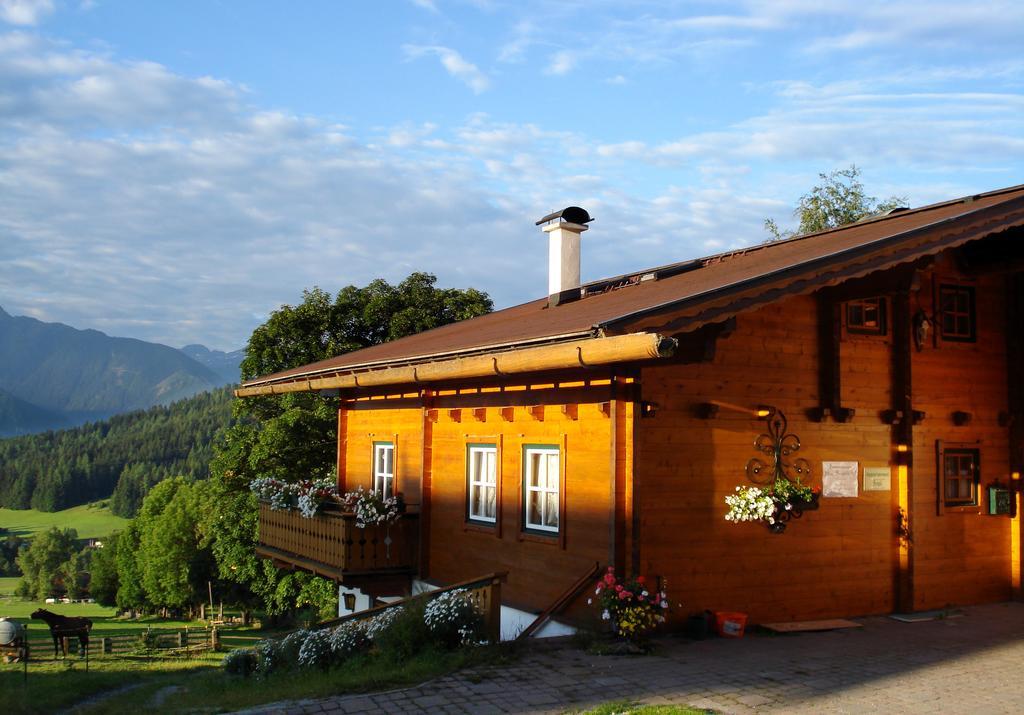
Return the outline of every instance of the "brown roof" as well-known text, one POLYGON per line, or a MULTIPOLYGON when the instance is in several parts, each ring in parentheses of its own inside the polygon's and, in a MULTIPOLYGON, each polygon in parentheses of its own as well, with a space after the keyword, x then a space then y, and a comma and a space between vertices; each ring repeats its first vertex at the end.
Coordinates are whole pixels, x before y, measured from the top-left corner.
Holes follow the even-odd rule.
POLYGON ((673 329, 681 333, 778 299, 782 293, 805 292, 905 262, 1017 225, 1024 225, 1024 185, 864 220, 836 229, 647 270, 584 285, 582 299, 550 307, 545 298, 247 382, 246 385, 291 379, 297 376, 432 359, 444 355, 461 354, 646 329, 671 312, 673 329))

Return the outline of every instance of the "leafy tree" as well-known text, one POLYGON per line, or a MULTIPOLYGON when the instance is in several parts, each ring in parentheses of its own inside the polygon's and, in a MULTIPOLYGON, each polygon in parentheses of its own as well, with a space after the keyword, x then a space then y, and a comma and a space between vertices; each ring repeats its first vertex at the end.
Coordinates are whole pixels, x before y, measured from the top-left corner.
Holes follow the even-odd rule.
POLYGON ((28 547, 28 541, 21 537, 9 533, 7 529, 0 527, 0 576, 17 576, 22 575, 17 564, 17 557, 21 550, 28 547))
POLYGON ((109 606, 116 606, 119 583, 117 567, 117 556, 120 533, 116 533, 103 540, 103 546, 94 550, 91 555, 89 567, 90 578, 89 585, 90 596, 102 605, 109 606))
POLYGON ((118 608, 138 610, 144 609, 149 606, 143 584, 143 575, 142 566, 137 558, 141 537, 141 529, 139 523, 133 519, 127 525, 124 531, 119 534, 118 545, 114 558, 116 564, 118 577, 118 586, 116 594, 116 604, 118 608))
POLYGON ((30 546, 18 555, 17 562, 23 574, 23 578, 18 587, 18 594, 34 599, 46 598, 60 593, 66 588, 73 585, 64 581, 69 572, 65 564, 78 554, 77 531, 70 528, 62 529, 52 526, 50 529, 35 536, 32 540, 30 546))
POLYGON ((861 171, 855 164, 847 168, 819 174, 822 183, 814 187, 800 198, 799 204, 793 215, 800 221, 796 231, 781 229, 774 220, 769 218, 764 221, 764 227, 772 236, 769 241, 781 240, 797 235, 819 232, 855 222, 867 216, 885 212, 895 208, 907 205, 907 197, 893 196, 880 202, 874 197, 868 196, 863 185, 859 180, 861 171))
MULTIPOLYGON (((211 468, 213 498, 205 528, 222 578, 246 585, 272 615, 307 605, 323 610, 337 597, 333 584, 302 573, 283 572, 253 555, 257 539, 257 505, 247 486, 258 475, 289 480, 333 475, 337 435, 335 401, 317 394, 294 393, 237 400, 234 407, 235 422, 216 440, 211 468)), ((304 292, 300 305, 282 307, 251 335, 241 367, 243 380, 300 366, 491 311, 492 303, 487 295, 476 290, 437 289, 434 275, 415 272, 396 286, 377 279, 364 288, 346 286, 333 298, 319 287, 304 292)))
POLYGON ((179 610, 190 608, 205 598, 208 580, 213 578, 214 566, 213 557, 208 548, 204 548, 200 527, 203 510, 206 506, 205 494, 209 486, 204 482, 189 484, 176 477, 157 486, 177 484, 177 488, 161 512, 146 523, 140 541, 139 557, 142 565, 143 582, 149 602, 159 607, 179 610))

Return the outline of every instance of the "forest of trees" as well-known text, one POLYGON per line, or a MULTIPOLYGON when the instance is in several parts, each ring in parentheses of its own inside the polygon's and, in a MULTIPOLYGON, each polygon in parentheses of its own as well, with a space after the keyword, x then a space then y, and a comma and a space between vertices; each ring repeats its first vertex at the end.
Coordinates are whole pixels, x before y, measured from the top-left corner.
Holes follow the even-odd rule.
POLYGON ((55 511, 110 496, 112 512, 125 517, 133 517, 150 487, 172 475, 198 479, 207 477, 212 454, 212 441, 218 430, 230 426, 232 394, 228 387, 163 406, 117 416, 71 429, 0 440, 0 506, 17 509, 33 508, 43 511, 55 511))

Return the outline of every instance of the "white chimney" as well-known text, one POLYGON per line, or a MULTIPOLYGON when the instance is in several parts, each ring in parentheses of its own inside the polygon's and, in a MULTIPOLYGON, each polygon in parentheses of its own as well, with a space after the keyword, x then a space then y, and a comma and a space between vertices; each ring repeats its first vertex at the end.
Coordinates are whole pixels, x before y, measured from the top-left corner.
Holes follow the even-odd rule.
POLYGON ((577 207, 569 207, 542 218, 537 224, 548 222, 542 229, 549 236, 549 305, 553 306, 579 298, 581 267, 580 255, 581 241, 581 234, 589 228, 585 224, 592 220, 586 211, 577 207))

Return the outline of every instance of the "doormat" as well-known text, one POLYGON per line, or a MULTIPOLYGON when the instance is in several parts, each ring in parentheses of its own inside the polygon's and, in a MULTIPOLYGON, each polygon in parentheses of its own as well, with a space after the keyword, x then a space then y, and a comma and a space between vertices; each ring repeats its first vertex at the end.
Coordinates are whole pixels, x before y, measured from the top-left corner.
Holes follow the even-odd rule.
POLYGON ((950 610, 937 610, 916 612, 908 614, 893 614, 889 617, 900 622, 911 623, 958 618, 965 616, 963 611, 956 609, 950 610))
POLYGON ((862 624, 843 619, 829 619, 831 620, 801 621, 782 623, 768 623, 760 624, 764 628, 779 633, 806 632, 822 631, 855 628, 861 628, 862 624))

